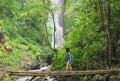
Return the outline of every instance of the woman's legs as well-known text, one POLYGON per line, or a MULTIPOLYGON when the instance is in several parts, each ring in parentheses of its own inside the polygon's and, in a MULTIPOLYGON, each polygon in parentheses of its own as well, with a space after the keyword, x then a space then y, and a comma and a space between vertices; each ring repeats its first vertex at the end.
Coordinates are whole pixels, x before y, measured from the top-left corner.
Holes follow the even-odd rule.
POLYGON ((71 71, 71 63, 68 61, 66 64, 66 68, 67 72, 69 68, 71 71))
POLYGON ((69 66, 69 62, 67 62, 66 65, 66 69, 68 72, 69 66))
POLYGON ((69 63, 70 72, 72 70, 71 63, 69 63))

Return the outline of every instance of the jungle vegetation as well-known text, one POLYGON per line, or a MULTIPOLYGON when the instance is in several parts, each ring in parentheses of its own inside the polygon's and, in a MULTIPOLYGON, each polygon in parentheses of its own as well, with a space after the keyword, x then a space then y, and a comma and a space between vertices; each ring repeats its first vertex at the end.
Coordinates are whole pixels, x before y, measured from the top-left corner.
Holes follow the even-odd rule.
POLYGON ((65 41, 61 50, 51 48, 52 35, 51 30, 51 29, 47 24, 49 17, 48 13, 49 13, 58 9, 54 8, 51 8, 52 4, 50 0, 0 0, 0 66, 12 66, 16 67, 16 64, 22 60, 24 56, 24 52, 26 52, 33 57, 37 57, 38 62, 43 62, 43 61, 48 55, 52 55, 54 56, 53 61, 53 70, 65 70, 65 54, 66 56, 65 49, 66 47, 70 47, 71 51, 74 56, 74 60, 72 64, 73 71, 74 70, 87 70, 116 68, 120 68, 120 4, 120 0, 64 0, 64 10, 65 8, 64 17, 64 21, 65 25, 64 32, 65 41))

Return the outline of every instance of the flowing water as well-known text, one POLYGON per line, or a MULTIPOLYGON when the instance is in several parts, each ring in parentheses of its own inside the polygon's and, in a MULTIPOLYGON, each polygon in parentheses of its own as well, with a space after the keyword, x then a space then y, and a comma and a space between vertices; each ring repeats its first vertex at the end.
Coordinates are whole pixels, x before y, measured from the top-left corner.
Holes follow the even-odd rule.
MULTIPOLYGON (((32 77, 31 76, 27 77, 29 76, 23 76, 25 77, 21 77, 15 81, 29 81, 32 77)), ((43 71, 44 69, 44 71, 49 69, 49 66, 45 66, 45 67, 40 68, 42 69, 30 70, 28 71, 34 72, 43 71)), ((49 76, 48 76, 45 81, 58 81, 56 80, 55 79, 53 76, 52 78, 49 76)), ((32 81, 37 81, 35 79, 32 81)), ((41 77, 37 77, 35 78, 39 78, 41 77)))
POLYGON ((49 22, 53 29, 52 42, 52 47, 54 48, 55 45, 55 48, 61 48, 64 41, 63 32, 64 25, 63 14, 63 0, 52 0, 53 5, 52 8, 58 8, 58 10, 53 12, 54 14, 54 19, 56 30, 54 34, 54 25, 52 17, 49 21, 49 22), (55 37, 54 35, 55 33, 55 37))

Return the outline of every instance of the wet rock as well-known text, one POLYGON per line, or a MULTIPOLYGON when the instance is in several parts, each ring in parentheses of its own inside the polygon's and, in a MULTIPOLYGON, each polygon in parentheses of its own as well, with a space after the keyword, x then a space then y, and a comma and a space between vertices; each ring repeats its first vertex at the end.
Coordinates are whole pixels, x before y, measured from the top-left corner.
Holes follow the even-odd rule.
POLYGON ((92 79, 92 81, 103 81, 103 77, 100 75, 95 75, 92 79))
POLYGON ((48 55, 46 63, 49 65, 51 65, 53 61, 52 58, 53 60, 53 56, 52 55, 48 55))
POLYGON ((36 77, 33 81, 41 81, 41 78, 40 77, 36 77))

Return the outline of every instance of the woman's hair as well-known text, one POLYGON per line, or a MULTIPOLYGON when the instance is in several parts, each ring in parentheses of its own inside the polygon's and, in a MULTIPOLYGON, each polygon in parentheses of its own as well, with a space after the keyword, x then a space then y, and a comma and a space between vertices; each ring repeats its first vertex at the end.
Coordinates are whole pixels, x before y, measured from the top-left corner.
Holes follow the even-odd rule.
POLYGON ((70 50, 67 46, 66 51, 66 52, 70 52, 70 50))

